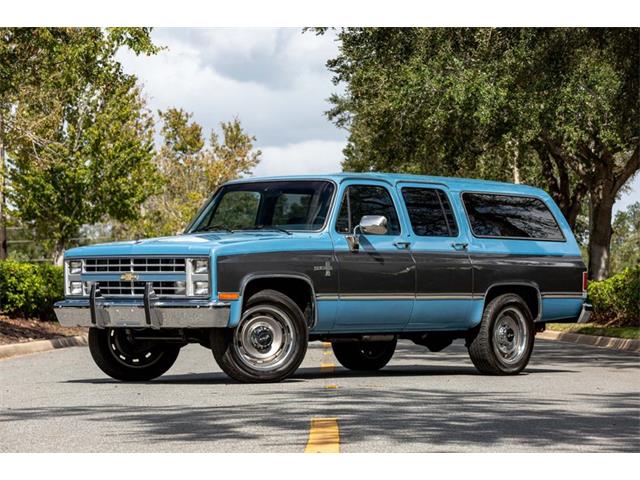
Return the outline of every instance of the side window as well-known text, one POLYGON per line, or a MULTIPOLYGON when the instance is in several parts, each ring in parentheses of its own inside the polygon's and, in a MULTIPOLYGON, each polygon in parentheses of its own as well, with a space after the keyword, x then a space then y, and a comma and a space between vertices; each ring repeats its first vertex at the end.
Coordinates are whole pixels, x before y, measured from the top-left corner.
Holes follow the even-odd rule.
POLYGON ((380 186, 362 185, 352 185, 347 188, 343 197, 338 219, 336 225, 336 232, 347 234, 353 232, 353 228, 358 225, 362 216, 369 215, 381 215, 386 217, 388 222, 388 235, 398 235, 400 232, 400 225, 396 210, 389 192, 386 188, 380 186))
POLYGON ((473 233, 477 236, 549 240, 562 241, 564 237, 553 215, 544 203, 539 198, 496 194, 464 193, 463 200, 473 233))
POLYGON ((449 200, 441 189, 405 187, 401 189, 403 197, 408 212, 414 233, 419 236, 448 237, 454 237, 458 235, 458 230, 449 200))

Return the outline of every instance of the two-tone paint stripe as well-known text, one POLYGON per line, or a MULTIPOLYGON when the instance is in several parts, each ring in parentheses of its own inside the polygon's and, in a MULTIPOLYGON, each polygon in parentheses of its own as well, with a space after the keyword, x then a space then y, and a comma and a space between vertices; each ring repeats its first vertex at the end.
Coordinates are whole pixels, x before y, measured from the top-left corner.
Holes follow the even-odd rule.
POLYGON ((582 299, 586 297, 586 294, 583 292, 546 292, 541 294, 542 299, 582 299))
POLYGON ((352 294, 348 293, 338 294, 316 294, 316 300, 323 301, 332 301, 343 300, 347 301, 362 300, 450 300, 471 300, 478 297, 468 293, 419 293, 415 294, 411 293, 396 293, 390 294, 387 292, 380 292, 376 293, 362 293, 352 294))

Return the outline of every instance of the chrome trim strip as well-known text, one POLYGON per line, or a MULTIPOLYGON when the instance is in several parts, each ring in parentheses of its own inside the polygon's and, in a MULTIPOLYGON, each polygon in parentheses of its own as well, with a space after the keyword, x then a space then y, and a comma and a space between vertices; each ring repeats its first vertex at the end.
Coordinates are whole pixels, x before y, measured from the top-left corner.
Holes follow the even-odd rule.
POLYGON ((585 294, 581 292, 551 292, 547 293, 541 293, 542 299, 581 299, 585 298, 585 294))
POLYGON ((416 296, 416 300, 467 300, 478 299, 475 297, 471 294, 419 294, 416 296))
POLYGON ((378 293, 368 293, 366 294, 340 294, 338 299, 347 301, 356 300, 414 300, 416 295, 410 294, 400 294, 378 293))

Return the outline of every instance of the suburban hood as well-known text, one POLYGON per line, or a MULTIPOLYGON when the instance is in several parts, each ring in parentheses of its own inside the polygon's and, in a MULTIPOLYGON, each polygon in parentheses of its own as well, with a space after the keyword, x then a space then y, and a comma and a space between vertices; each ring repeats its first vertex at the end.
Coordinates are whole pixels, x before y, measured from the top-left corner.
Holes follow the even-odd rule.
POLYGON ((291 238, 288 234, 277 232, 256 232, 214 233, 189 234, 138 240, 108 243, 75 248, 65 251, 65 258, 91 256, 118 256, 141 255, 209 255, 213 249, 221 248, 226 245, 235 245, 252 242, 260 242, 277 239, 291 238))

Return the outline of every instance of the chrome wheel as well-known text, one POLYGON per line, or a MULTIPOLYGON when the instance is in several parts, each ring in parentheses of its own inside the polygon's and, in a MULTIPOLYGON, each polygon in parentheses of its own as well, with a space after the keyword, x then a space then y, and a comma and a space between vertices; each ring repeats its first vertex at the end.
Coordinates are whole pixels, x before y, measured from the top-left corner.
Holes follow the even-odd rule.
POLYGON ((290 317, 282 310, 273 306, 259 305, 249 309, 244 313, 239 326, 235 329, 233 346, 240 361, 252 369, 263 371, 275 370, 284 365, 293 357, 294 335, 294 325, 290 317))
POLYGON ((519 362, 526 353, 528 341, 528 331, 525 318, 521 312, 516 308, 508 307, 501 311, 494 324, 493 333, 493 348, 497 357, 506 364, 515 364, 519 362))

